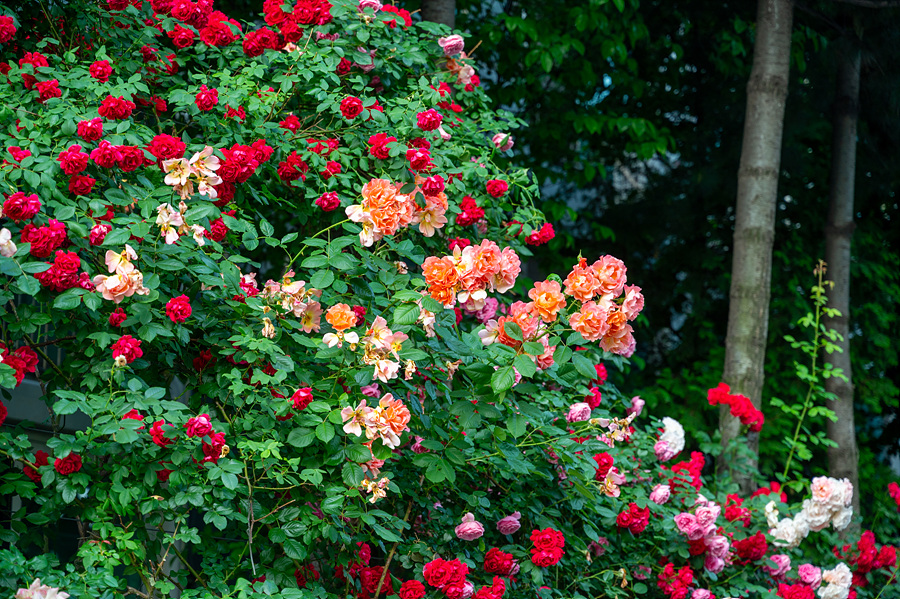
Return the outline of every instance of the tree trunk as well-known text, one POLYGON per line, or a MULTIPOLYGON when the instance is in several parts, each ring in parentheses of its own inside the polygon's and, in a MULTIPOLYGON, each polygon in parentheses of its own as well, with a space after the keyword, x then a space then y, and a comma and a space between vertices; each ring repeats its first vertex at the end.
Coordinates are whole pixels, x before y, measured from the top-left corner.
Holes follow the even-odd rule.
MULTIPOLYGON (((747 88, 747 101, 738 184, 729 313, 723 381, 732 387, 732 392, 747 395, 757 407, 761 407, 770 294, 772 251, 783 126, 789 74, 792 24, 792 4, 790 0, 759 0, 753 64, 747 88)), ((753 457, 747 463, 738 465, 733 451, 725 451, 739 435, 741 424, 723 405, 720 412, 720 428, 723 450, 717 465, 717 473, 730 471, 745 493, 756 486, 752 476, 758 465, 758 434, 751 433, 746 441, 753 457)))
POLYGON ((421 10, 423 20, 444 24, 452 28, 455 26, 456 0, 422 0, 421 10))
POLYGON ((848 478, 854 486, 853 506, 855 515, 859 514, 858 454, 854 417, 854 388, 852 382, 851 358, 849 338, 851 239, 854 227, 854 192, 861 53, 857 46, 844 48, 839 58, 836 95, 834 109, 828 221, 825 231, 826 247, 825 259, 828 266, 828 278, 835 283, 829 294, 828 307, 838 310, 841 316, 825 319, 825 326, 837 331, 843 339, 836 343, 843 351, 825 355, 825 361, 834 368, 841 369, 847 380, 831 377, 825 381, 825 389, 836 396, 831 406, 837 416, 837 422, 827 422, 828 438, 838 445, 828 449, 829 474, 834 478, 848 478))

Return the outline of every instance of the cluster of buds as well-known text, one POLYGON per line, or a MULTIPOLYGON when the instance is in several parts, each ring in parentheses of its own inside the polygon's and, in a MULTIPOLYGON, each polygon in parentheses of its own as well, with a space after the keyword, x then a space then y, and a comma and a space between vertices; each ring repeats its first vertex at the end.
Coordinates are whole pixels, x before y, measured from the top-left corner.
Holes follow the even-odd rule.
POLYGON ((139 258, 132 247, 126 244, 124 252, 118 253, 108 250, 105 257, 105 262, 109 272, 115 274, 111 276, 103 275, 96 275, 93 280, 96 289, 104 299, 114 301, 117 305, 125 298, 134 295, 147 295, 151 291, 143 285, 143 275, 132 263, 139 258))
POLYGON ((212 155, 215 149, 207 145, 203 151, 194 154, 191 159, 177 158, 162 161, 162 168, 166 175, 164 181, 167 185, 173 186, 183 200, 194 194, 194 183, 197 183, 197 193, 213 198, 217 197, 215 186, 222 184, 222 179, 215 173, 221 166, 219 158, 212 155))

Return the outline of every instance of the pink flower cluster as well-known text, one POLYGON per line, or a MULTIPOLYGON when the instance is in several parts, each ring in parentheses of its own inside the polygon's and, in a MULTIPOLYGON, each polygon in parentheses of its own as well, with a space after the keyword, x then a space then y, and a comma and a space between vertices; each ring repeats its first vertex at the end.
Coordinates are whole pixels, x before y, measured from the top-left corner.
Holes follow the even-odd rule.
POLYGON ((484 308, 488 290, 504 293, 513 287, 521 269, 521 263, 515 251, 508 247, 501 251, 498 245, 492 241, 485 239, 478 245, 467 247, 460 251, 457 246, 452 255, 440 257, 431 256, 424 261, 423 268, 430 295, 445 306, 453 306, 457 300, 472 312, 484 308))

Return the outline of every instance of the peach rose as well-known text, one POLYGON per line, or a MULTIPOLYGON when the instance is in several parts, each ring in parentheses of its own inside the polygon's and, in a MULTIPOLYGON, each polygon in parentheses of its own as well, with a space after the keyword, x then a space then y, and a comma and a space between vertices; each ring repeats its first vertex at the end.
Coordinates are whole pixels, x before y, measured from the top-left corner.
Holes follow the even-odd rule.
POLYGON ((385 179, 372 179, 362 187, 363 208, 368 211, 375 227, 384 235, 393 235, 400 226, 400 217, 401 207, 397 197, 397 189, 391 182, 385 179))
POLYGON ((642 310, 644 306, 644 297, 641 293, 641 287, 626 285, 624 289, 625 294, 621 309, 629 321, 634 320, 642 310))
POLYGON ((521 261, 513 249, 506 247, 501 251, 500 272, 494 276, 493 285, 497 292, 504 293, 513 287, 518 276, 521 271, 521 261))
POLYGON ((510 314, 514 320, 522 329, 524 338, 526 341, 531 339, 536 335, 541 323, 540 319, 535 309, 534 302, 530 302, 526 303, 519 301, 510 306, 510 314))
POLYGON ((432 256, 423 261, 423 273, 429 286, 444 289, 448 289, 452 290, 458 283, 458 274, 453 259, 447 256, 440 258, 432 256))
POLYGON ((556 320, 559 311, 565 308, 566 304, 565 296, 561 292, 561 288, 560 284, 554 281, 544 281, 535 283, 534 288, 528 292, 528 297, 534 301, 534 309, 544 322, 550 323, 556 320))
POLYGON ((622 261, 610 255, 605 255, 596 261, 591 267, 594 272, 597 283, 594 288, 594 292, 600 295, 612 294, 614 296, 618 296, 622 291, 626 282, 626 267, 622 261))
POLYGON ((565 293, 583 302, 587 302, 594 296, 595 290, 600 284, 593 269, 588 267, 585 259, 581 258, 578 263, 573 269, 564 281, 565 287, 565 293))
POLYGON ((342 331, 354 326, 357 324, 357 317, 347 304, 339 303, 329 308, 326 312, 326 321, 337 331, 342 331))
POLYGON ((601 339, 608 332, 610 327, 607 321, 608 315, 608 311, 593 301, 586 301, 582 306, 581 310, 570 315, 569 320, 570 325, 575 331, 580 333, 587 341, 596 341, 601 339))

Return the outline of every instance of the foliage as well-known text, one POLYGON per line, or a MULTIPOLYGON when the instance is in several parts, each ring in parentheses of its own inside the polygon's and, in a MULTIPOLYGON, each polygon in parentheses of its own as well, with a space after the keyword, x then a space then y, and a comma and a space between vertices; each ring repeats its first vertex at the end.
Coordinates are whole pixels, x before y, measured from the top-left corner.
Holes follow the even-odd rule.
MULTIPOLYGON (((410 581, 425 581, 430 596, 661 597, 708 589, 718 596, 773 596, 781 552, 831 570, 833 535, 826 531, 795 549, 768 549, 767 496, 729 498, 727 485, 702 490, 710 505, 699 505, 704 454, 676 461, 685 447, 684 428, 662 410, 651 414, 606 380, 606 369, 621 374, 633 349, 630 324, 644 305, 639 289, 626 285, 625 265, 608 255, 531 286, 515 279, 529 238, 544 224, 534 180, 522 170, 502 170, 494 137, 520 121, 491 107, 465 59, 444 57, 448 31, 430 23, 405 26, 403 15, 343 1, 299 0, 285 22, 279 1, 264 6, 269 29, 240 26, 206 4, 70 4, 54 7, 51 22, 18 33, 4 49, 9 82, 0 92, 7 159, 0 172, 4 193, 3 315, 3 386, 13 388, 32 373, 54 418, 82 412, 91 424, 72 433, 55 428, 42 455, 22 426, 2 428, 2 493, 22 498, 4 531, 0 586, 9 592, 39 579, 76 597, 197 597, 422 596, 410 581), (67 518, 79 526, 77 556, 48 555, 48 540, 67 518), (47 352, 52 345, 66 350, 59 364, 47 352), (730 546, 738 559, 724 568, 730 546)), ((867 575, 876 593, 887 581, 882 570, 867 575)), ((842 493, 824 502, 845 515, 842 493)), ((797 508, 774 501, 785 515, 797 508)))

